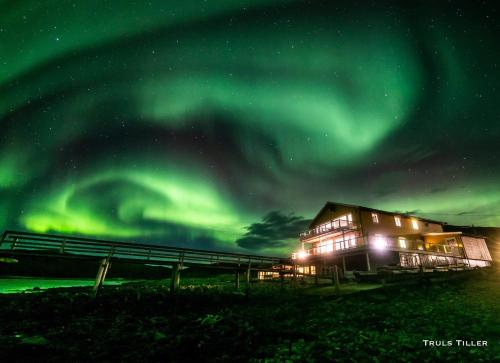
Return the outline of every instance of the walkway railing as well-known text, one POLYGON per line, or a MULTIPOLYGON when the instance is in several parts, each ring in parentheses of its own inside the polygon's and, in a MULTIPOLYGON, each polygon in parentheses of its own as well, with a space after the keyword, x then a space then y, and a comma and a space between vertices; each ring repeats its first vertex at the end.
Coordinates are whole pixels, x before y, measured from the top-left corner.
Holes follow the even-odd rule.
POLYGON ((134 262, 157 264, 169 264, 181 262, 185 265, 216 265, 220 267, 226 266, 230 267, 251 265, 253 269, 257 269, 282 264, 289 264, 289 260, 285 258, 273 257, 196 249, 161 246, 159 245, 111 241, 69 236, 10 231, 5 231, 0 240, 0 253, 19 254, 30 254, 41 253, 46 256, 48 252, 57 252, 61 257, 106 258, 134 262))
POLYGON ((171 291, 175 292, 179 287, 180 273, 184 266, 212 267, 230 269, 236 272, 236 283, 238 287, 240 271, 245 271, 248 292, 250 284, 250 270, 266 271, 271 270, 276 271, 276 268, 283 273, 291 273, 284 267, 292 264, 291 259, 256 255, 163 246, 159 245, 111 241, 70 236, 10 231, 5 231, 0 238, 0 255, 7 256, 20 256, 24 255, 37 256, 50 256, 61 258, 93 259, 100 261, 94 289, 96 295, 102 285, 112 262, 119 261, 145 264, 172 265, 171 291))

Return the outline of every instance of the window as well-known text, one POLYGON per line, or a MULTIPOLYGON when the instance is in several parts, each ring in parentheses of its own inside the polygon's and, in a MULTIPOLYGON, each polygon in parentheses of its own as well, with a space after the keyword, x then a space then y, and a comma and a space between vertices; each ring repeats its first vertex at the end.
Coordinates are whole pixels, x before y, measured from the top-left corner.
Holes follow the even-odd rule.
POLYGON ((322 241, 319 246, 319 253, 321 254, 326 253, 333 252, 333 241, 331 240, 325 240, 327 241, 322 241))
POLYGON ((405 238, 400 237, 398 240, 399 240, 399 247, 401 248, 405 248, 406 250, 407 246, 405 238))
POLYGON ((419 228, 418 224, 418 220, 414 219, 412 219, 412 226, 414 230, 418 230, 419 228))
POLYGON ((397 227, 401 227, 401 218, 398 216, 394 216, 395 224, 397 227))
POLYGON ((373 213, 371 214, 372 216, 373 223, 379 223, 378 213, 377 215, 377 213, 373 213))

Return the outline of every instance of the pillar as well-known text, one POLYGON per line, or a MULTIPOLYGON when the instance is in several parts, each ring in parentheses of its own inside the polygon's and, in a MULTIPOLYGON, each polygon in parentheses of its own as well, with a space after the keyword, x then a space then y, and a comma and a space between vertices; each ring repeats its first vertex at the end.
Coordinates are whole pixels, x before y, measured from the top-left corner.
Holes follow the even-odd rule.
POLYGON ((99 265, 98 271, 95 282, 93 290, 94 294, 94 297, 96 297, 103 284, 104 281, 111 264, 110 260, 107 258, 100 260, 99 265))
POLYGON ((371 271, 371 267, 370 262, 369 254, 370 253, 366 252, 366 259, 367 267, 367 271, 371 271))
POLYGON ((239 290, 240 286, 240 272, 238 269, 235 273, 235 286, 236 290, 239 290))
POLYGON ((171 282, 170 291, 172 294, 176 293, 179 287, 180 281, 180 265, 177 263, 172 266, 171 282))
POLYGON ((249 265, 246 272, 246 290, 245 292, 247 296, 249 295, 250 291, 250 276, 251 270, 249 265))
POLYGON ((339 267, 336 265, 334 265, 334 276, 335 292, 338 296, 340 292, 339 272, 339 267))

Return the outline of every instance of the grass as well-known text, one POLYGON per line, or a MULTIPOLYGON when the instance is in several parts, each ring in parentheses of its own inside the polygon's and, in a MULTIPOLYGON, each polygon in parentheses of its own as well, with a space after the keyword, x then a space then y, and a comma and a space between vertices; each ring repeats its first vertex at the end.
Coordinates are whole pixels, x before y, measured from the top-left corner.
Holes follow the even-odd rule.
POLYGON ((254 284, 250 297, 234 290, 231 276, 200 279, 183 279, 180 293, 173 297, 168 292, 169 281, 162 281, 106 287, 98 299, 92 300, 89 288, 53 289, 37 294, 0 295, 0 351, 12 361, 78 361, 249 362, 318 362, 333 361, 346 362, 373 361, 377 362, 416 361, 423 362, 446 361, 483 362, 499 360, 500 310, 499 274, 479 274, 467 279, 400 287, 396 286, 337 296, 331 295, 332 287, 307 287, 279 289, 279 284, 271 283, 254 284), (488 340, 488 347, 424 347, 423 340, 488 340))
MULTIPOLYGON (((25 291, 37 291, 51 288, 64 287, 87 286, 93 286, 95 283, 95 279, 71 278, 63 279, 65 278, 35 278, 17 277, 7 278, 2 276, 0 279, 0 294, 9 293, 13 293, 25 291)), ((119 279, 106 279, 105 284, 110 285, 121 284, 131 280, 119 279)))

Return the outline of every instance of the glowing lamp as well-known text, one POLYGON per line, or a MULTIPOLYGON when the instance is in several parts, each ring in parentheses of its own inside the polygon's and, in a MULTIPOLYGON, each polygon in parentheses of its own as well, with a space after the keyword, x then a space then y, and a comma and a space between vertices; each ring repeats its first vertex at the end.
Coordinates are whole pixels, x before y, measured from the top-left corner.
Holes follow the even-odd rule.
POLYGON ((379 250, 383 250, 387 248, 387 242, 385 238, 381 236, 376 236, 374 239, 374 247, 379 250))
POLYGON ((303 251, 299 251, 297 254, 297 256, 299 259, 303 259, 307 258, 308 255, 306 251, 302 250, 303 251))

